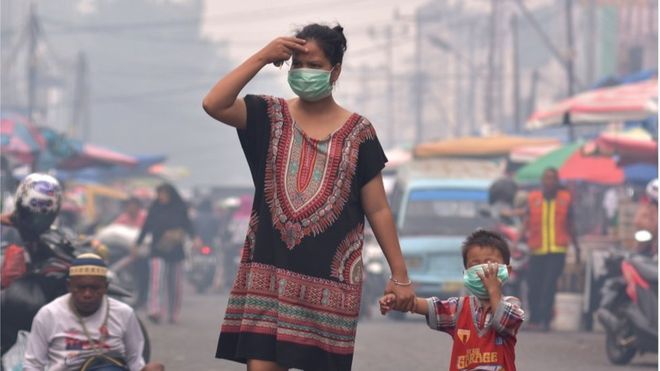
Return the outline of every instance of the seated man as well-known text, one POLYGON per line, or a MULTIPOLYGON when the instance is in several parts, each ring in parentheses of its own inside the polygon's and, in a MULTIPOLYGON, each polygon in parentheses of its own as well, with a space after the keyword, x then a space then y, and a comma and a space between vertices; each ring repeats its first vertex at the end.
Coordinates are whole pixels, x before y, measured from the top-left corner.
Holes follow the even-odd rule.
POLYGON ((34 319, 25 354, 24 370, 89 370, 93 369, 138 371, 165 370, 161 364, 146 364, 142 356, 144 340, 137 318, 132 308, 121 302, 106 296, 108 285, 106 263, 96 254, 82 254, 74 260, 69 270, 69 292, 41 308, 34 319))

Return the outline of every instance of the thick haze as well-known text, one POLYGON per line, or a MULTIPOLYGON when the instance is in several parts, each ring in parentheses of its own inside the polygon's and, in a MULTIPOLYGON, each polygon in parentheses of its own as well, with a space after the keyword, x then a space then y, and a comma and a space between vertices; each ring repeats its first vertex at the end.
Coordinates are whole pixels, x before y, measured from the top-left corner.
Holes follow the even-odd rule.
MULTIPOLYGON (((334 98, 346 107, 371 119, 385 148, 411 145, 415 140, 432 141, 438 139, 495 132, 512 133, 533 110, 566 97, 568 93, 565 68, 512 1, 456 0, 337 0, 332 2, 295 0, 267 1, 157 0, 0 0, 2 24, 2 111, 24 110, 27 105, 27 19, 30 2, 36 5, 39 33, 36 51, 38 61, 37 122, 72 133, 75 92, 76 60, 81 51, 87 58, 88 105, 90 142, 131 154, 166 154, 169 166, 189 168, 190 175, 177 181, 187 185, 246 185, 251 182, 235 131, 209 118, 200 107, 203 97, 218 79, 277 36, 293 34, 294 30, 310 22, 341 23, 349 42, 334 98), (512 19, 516 18, 516 36, 520 51, 514 54, 512 19), (519 91, 514 99, 514 82, 519 91)), ((621 14, 597 2, 574 2, 575 89, 582 91, 600 79, 657 66, 657 19, 621 9, 621 14), (628 13, 644 17, 633 27, 620 26, 628 13)), ((524 1, 556 50, 568 50, 564 1, 529 0, 524 1)), ((286 82, 287 67, 267 66, 243 92, 292 97, 286 82)))
MULTIPOLYGON (((203 97, 216 80, 276 36, 289 34, 297 27, 313 21, 329 23, 340 22, 345 28, 349 43, 343 76, 337 91, 338 100, 351 94, 351 80, 359 79, 357 64, 382 64, 381 39, 369 37, 369 26, 380 27, 392 19, 397 1, 358 0, 333 2, 289 0, 270 2, 250 0, 245 1, 71 0, 47 1, 34 1, 45 39, 41 59, 44 66, 40 76, 43 81, 48 74, 57 77, 55 86, 46 93, 49 108, 42 122, 61 130, 67 130, 71 121, 72 89, 76 56, 81 50, 86 55, 89 69, 90 99, 90 142, 132 154, 167 154, 169 165, 187 167, 191 175, 179 181, 186 185, 249 184, 250 178, 235 132, 208 117, 200 107, 203 97), (350 55, 357 50, 355 59, 350 55)), ((3 0, 3 54, 7 54, 17 38, 11 38, 24 27, 28 6, 28 1, 3 0)), ((245 91, 284 96, 292 95, 286 84, 286 70, 268 66, 245 91)), ((7 98, 25 96, 19 83, 13 92, 3 88, 5 110, 21 103, 7 98)), ((17 80, 24 78, 20 54, 13 69, 17 80)), ((399 7, 401 14, 412 13, 417 0, 399 7)))

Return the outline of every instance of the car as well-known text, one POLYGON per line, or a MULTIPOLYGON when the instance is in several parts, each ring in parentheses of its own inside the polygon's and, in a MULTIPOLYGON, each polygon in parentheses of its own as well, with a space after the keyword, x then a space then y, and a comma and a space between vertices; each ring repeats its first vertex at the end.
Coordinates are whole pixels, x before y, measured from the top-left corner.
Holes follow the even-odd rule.
POLYGON ((484 211, 488 210, 488 187, 501 172, 497 165, 488 162, 472 161, 446 160, 411 164, 400 171, 390 202, 397 227, 402 251, 407 266, 410 279, 414 282, 417 295, 421 297, 435 296, 443 298, 464 295, 463 274, 463 261, 461 251, 461 245, 466 236, 479 228, 492 228, 495 222, 484 211))

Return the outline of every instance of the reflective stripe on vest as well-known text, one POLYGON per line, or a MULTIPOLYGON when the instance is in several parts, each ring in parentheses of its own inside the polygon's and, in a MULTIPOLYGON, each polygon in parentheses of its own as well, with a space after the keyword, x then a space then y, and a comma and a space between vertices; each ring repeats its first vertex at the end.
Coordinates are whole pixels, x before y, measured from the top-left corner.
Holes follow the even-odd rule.
POLYGON ((545 199, 540 191, 533 192, 529 197, 529 209, 530 213, 528 229, 528 243, 533 254, 538 255, 553 253, 566 253, 569 242, 568 224, 568 214, 570 206, 571 197, 568 191, 560 190, 555 198, 549 201, 545 199))

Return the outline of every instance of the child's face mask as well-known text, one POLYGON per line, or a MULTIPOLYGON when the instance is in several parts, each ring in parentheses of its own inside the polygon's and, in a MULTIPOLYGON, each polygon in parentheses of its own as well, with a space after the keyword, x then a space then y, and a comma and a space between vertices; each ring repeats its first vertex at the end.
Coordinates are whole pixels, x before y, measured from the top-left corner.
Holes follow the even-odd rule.
MULTIPOLYGON (((479 265, 475 265, 464 271, 464 284, 470 293, 481 299, 489 299, 489 294, 477 272, 481 272, 483 273, 488 264, 481 264, 479 265)), ((497 278, 503 283, 509 278, 507 265, 502 264, 498 264, 497 278)))

